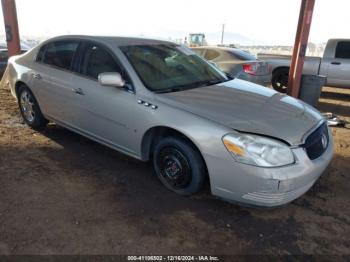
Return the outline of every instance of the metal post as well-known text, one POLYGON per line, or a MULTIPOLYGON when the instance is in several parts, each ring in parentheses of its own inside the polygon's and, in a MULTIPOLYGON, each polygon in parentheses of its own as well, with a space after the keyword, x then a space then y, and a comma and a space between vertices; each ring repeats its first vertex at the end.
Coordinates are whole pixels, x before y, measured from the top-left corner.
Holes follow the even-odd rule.
POLYGON ((18 24, 15 0, 1 0, 3 13, 7 44, 8 48, 9 57, 15 55, 20 54, 20 41, 18 24))
POLYGON ((288 91, 287 89, 288 94, 294 97, 298 97, 300 88, 301 78, 304 64, 304 60, 307 48, 309 34, 311 25, 314 6, 316 0, 302 0, 299 17, 299 19, 293 52, 290 70, 289 72, 288 87, 288 91))
POLYGON ((222 24, 222 32, 221 39, 221 43, 223 46, 224 38, 225 24, 222 24))

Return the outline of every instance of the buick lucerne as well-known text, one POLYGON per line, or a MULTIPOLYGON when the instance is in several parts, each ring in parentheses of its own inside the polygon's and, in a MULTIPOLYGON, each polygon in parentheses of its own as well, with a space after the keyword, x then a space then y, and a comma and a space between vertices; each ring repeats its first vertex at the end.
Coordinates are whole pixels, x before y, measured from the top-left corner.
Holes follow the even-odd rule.
POLYGON ((243 204, 269 207, 282 205, 292 201, 310 189, 331 161, 333 150, 332 134, 320 113, 312 107, 298 100, 270 89, 243 80, 233 79, 186 47, 171 42, 137 38, 81 36, 61 36, 46 41, 24 54, 10 58, 8 68, 11 91, 18 101, 19 108, 25 122, 33 128, 42 128, 51 121, 107 146, 143 161, 152 161, 156 175, 167 188, 181 195, 190 195, 199 191, 205 180, 209 180, 212 194, 223 199, 243 204))

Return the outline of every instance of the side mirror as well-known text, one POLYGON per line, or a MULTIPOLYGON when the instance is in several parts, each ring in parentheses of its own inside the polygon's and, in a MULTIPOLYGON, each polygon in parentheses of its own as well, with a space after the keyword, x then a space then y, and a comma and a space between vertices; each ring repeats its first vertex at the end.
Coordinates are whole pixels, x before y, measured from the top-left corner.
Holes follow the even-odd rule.
POLYGON ((98 81, 101 85, 106 86, 123 87, 125 86, 125 82, 120 74, 121 73, 113 72, 105 72, 107 73, 103 73, 99 74, 98 79, 98 81))

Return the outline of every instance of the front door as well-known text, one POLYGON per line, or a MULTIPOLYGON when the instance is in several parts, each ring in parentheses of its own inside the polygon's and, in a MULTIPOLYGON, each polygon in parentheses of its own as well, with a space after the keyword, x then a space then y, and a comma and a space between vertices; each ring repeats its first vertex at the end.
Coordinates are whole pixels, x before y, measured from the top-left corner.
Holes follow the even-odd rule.
POLYGON ((350 87, 350 41, 339 41, 336 47, 334 58, 323 58, 322 63, 320 74, 324 74, 327 75, 327 81, 328 85, 332 86, 343 87, 350 87))
POLYGON ((127 153, 136 154, 132 146, 135 140, 134 136, 136 131, 134 127, 136 120, 132 118, 135 114, 135 110, 137 110, 137 100, 134 93, 126 88, 121 88, 109 86, 103 86, 99 84, 98 79, 99 74, 107 72, 119 72, 127 82, 131 82, 113 54, 106 48, 96 44, 90 43, 85 45, 82 58, 80 64, 79 74, 74 75, 72 81, 76 86, 80 88, 81 94, 77 94, 75 101, 77 109, 75 115, 74 124, 90 136, 92 136, 127 153))

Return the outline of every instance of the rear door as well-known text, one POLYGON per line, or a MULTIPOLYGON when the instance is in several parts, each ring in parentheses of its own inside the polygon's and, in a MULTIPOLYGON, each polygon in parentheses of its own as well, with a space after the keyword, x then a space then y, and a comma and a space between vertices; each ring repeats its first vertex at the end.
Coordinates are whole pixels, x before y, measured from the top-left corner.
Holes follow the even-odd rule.
POLYGON ((334 56, 329 58, 325 57, 322 62, 320 73, 321 74, 327 75, 327 84, 331 86, 344 87, 350 87, 350 41, 339 41, 336 46, 334 56))
POLYGON ((75 40, 69 41, 68 39, 63 41, 57 41, 48 43, 44 50, 40 50, 37 58, 38 62, 33 73, 33 80, 38 94, 39 102, 44 112, 48 117, 70 125, 72 116, 75 110, 74 99, 75 94, 74 91, 75 86, 72 82, 72 64, 75 53, 79 45, 79 41, 75 40))

